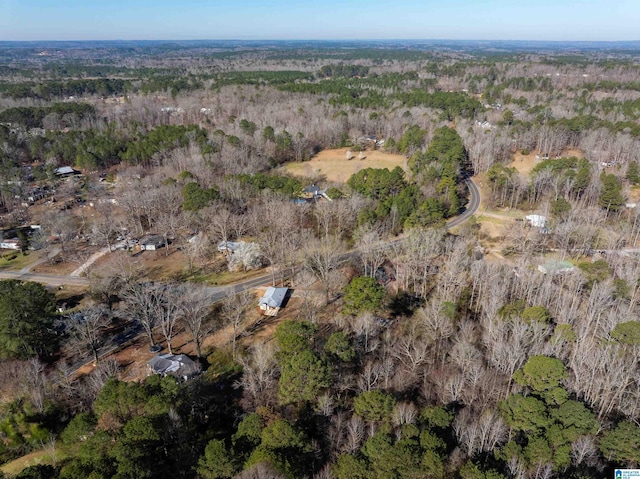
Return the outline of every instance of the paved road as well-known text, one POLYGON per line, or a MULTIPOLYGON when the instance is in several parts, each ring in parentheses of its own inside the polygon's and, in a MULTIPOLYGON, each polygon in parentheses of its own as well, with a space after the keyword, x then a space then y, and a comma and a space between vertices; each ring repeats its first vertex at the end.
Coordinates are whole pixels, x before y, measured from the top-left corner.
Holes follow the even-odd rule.
MULTIPOLYGON (((224 299, 227 297, 268 284, 270 285, 272 280, 272 274, 267 274, 245 281, 225 286, 217 287, 206 287, 211 294, 211 301, 216 302, 224 299)), ((276 280, 280 279, 282 275, 276 274, 276 280)))
POLYGON ((41 283, 50 286, 60 286, 64 285, 75 286, 89 286, 89 279, 82 277, 76 277, 35 273, 24 272, 20 271, 14 271, 0 270, 0 279, 13 279, 25 281, 32 281, 41 283))
POLYGON ((452 228, 465 222, 475 214, 480 206, 481 198, 480 192, 477 186, 470 177, 466 177, 465 179, 469 192, 469 200, 468 205, 463 213, 447 222, 447 228, 452 228))

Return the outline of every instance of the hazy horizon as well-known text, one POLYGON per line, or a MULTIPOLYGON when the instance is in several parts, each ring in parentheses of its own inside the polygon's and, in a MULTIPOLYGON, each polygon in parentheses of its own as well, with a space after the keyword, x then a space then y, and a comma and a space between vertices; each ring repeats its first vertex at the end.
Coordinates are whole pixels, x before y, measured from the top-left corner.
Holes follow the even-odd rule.
POLYGON ((450 43, 500 43, 563 44, 621 44, 640 43, 640 35, 638 39, 624 40, 546 40, 502 38, 491 39, 483 38, 254 38, 250 39, 242 38, 194 38, 190 39, 178 38, 154 38, 150 39, 136 38, 127 39, 123 38, 102 39, 98 38, 74 39, 55 39, 47 38, 32 40, 6 40, 0 39, 0 44, 12 43, 21 44, 62 43, 169 43, 173 42, 180 43, 216 43, 233 42, 250 44, 255 43, 279 42, 296 43, 321 42, 350 43, 384 43, 405 42, 409 44, 423 42, 450 43))
POLYGON ((277 40, 328 41, 423 40, 591 42, 615 42, 640 40, 637 26, 640 22, 640 3, 629 0, 608 1, 600 0, 542 0, 528 5, 506 0, 429 0, 418 5, 405 0, 392 2, 377 0, 327 0, 322 3, 305 3, 294 0, 248 0, 240 4, 227 0, 208 2, 200 0, 186 0, 179 3, 165 0, 112 1, 108 3, 97 3, 78 0, 0 0, 0 41, 172 41, 189 40, 270 41, 277 40))

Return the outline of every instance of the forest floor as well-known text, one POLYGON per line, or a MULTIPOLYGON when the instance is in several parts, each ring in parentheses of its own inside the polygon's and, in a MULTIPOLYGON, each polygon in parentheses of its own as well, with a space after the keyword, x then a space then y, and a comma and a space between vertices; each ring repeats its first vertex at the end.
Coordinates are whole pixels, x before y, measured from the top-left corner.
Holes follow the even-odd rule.
POLYGON ((390 170, 398 166, 406 170, 406 161, 403 155, 387 153, 379 150, 367 150, 363 152, 365 159, 358 159, 359 152, 351 150, 354 156, 351 160, 346 160, 346 154, 349 148, 323 150, 308 161, 287 163, 283 168, 287 172, 293 175, 311 178, 320 178, 332 183, 346 183, 350 176, 365 168, 386 168, 390 170))

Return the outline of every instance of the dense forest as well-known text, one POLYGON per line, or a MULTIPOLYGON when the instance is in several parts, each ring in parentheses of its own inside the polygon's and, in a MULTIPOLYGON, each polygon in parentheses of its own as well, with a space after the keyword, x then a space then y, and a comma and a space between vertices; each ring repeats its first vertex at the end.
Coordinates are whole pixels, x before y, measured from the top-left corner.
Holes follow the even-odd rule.
POLYGON ((0 48, 0 240, 16 240, 17 249, 1 250, 0 272, 19 272, 37 257, 46 274, 87 279, 83 289, 44 286, 24 276, 0 281, 0 478, 301 478, 332 479, 457 478, 466 479, 611 477, 613 468, 640 466, 640 270, 638 237, 640 233, 640 53, 626 50, 587 51, 473 46, 294 45, 228 47, 162 44, 0 48), (259 317, 251 288, 233 288, 259 277, 293 291, 282 318, 259 317), (134 374, 136 365, 145 370, 149 350, 190 355, 198 372, 186 377, 134 374), (346 174, 339 179, 318 168, 320 156, 336 150, 346 174), (471 207, 476 187, 483 204, 474 217, 454 227, 450 223, 471 207), (139 252, 134 245, 150 234, 161 238, 159 250, 139 252), (135 355, 125 361, 110 353, 136 339, 135 355), (373 163, 376 154, 395 165, 381 168, 373 163), (34 453, 41 462, 13 466, 34 453), (88 261, 99 250, 102 260, 88 261))

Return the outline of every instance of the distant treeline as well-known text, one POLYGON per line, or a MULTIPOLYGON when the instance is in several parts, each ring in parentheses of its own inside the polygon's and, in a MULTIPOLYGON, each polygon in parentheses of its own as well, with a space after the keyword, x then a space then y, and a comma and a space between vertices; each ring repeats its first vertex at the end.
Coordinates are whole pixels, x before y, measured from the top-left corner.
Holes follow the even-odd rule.
POLYGON ((118 130, 112 125, 105 129, 91 128, 86 130, 56 131, 49 131, 44 135, 12 135, 7 128, 0 126, 0 141, 4 141, 11 147, 13 160, 7 156, 4 167, 16 167, 21 160, 37 161, 46 158, 56 158, 60 164, 74 165, 80 169, 89 171, 108 168, 122 162, 134 165, 148 165, 152 158, 192 143, 198 145, 204 154, 213 152, 216 146, 209 139, 206 131, 196 125, 162 125, 148 131, 136 128, 131 131, 118 130))
POLYGON ((47 100, 58 97, 92 95, 107 96, 124 94, 131 86, 130 82, 122 79, 81 79, 83 80, 49 81, 38 83, 31 82, 14 84, 0 84, 0 92, 6 97, 10 97, 15 99, 30 98, 37 98, 47 100))
POLYGON ((313 80, 314 77, 312 73, 299 71, 244 71, 240 72, 231 72, 215 75, 212 79, 213 81, 212 88, 216 89, 228 85, 281 85, 303 80, 313 80))
POLYGON ((353 65, 326 65, 321 68, 318 74, 319 77, 329 78, 334 77, 350 78, 357 77, 363 77, 367 76, 369 72, 369 66, 353 65))
POLYGON ((17 107, 8 109, 0 112, 0 123, 7 123, 16 124, 28 128, 42 128, 44 118, 51 114, 57 114, 61 116, 69 115, 73 115, 79 119, 91 116, 95 114, 95 110, 93 106, 82 103, 72 103, 55 103, 50 106, 44 107, 17 107))

